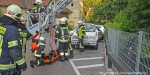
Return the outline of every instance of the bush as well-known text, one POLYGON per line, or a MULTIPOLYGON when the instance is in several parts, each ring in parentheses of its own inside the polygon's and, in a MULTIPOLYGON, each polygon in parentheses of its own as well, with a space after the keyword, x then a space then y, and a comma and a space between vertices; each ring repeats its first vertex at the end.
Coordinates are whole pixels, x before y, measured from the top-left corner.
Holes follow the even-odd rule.
POLYGON ((0 17, 3 15, 2 10, 0 10, 0 17))
POLYGON ((135 25, 135 22, 130 22, 132 21, 128 20, 126 15, 124 11, 120 11, 115 17, 113 20, 113 22, 120 24, 119 27, 120 25, 119 29, 120 27, 119 31, 120 30, 128 32, 136 32, 137 29, 135 25))
POLYGON ((108 27, 110 27, 117 30, 118 29, 120 29, 120 24, 116 22, 112 23, 113 22, 107 22, 104 26, 106 30, 107 33, 108 27))
POLYGON ((72 25, 68 25, 68 27, 70 31, 73 30, 73 26, 72 25))

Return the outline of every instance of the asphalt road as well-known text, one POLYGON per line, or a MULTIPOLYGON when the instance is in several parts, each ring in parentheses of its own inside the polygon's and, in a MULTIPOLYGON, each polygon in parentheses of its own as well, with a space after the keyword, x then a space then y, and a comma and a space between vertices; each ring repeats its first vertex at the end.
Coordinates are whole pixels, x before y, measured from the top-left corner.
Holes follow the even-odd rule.
MULTIPOLYGON (((74 49, 74 58, 70 59, 69 60, 69 61, 62 62, 58 61, 56 61, 50 65, 38 66, 33 67, 35 68, 31 68, 30 65, 29 61, 33 59, 35 59, 33 55, 30 50, 31 48, 31 41, 28 41, 27 44, 27 50, 26 59, 28 66, 28 68, 26 72, 22 73, 22 75, 104 75, 105 69, 104 65, 105 65, 103 60, 102 62, 102 59, 104 55, 104 49, 105 51, 103 43, 99 43, 99 47, 98 50, 94 50, 90 47, 85 47, 85 51, 81 53, 80 54, 78 49, 74 49)), ((52 44, 53 49, 58 48, 52 43, 54 42, 49 39, 51 38, 47 38, 46 40, 47 44, 46 43, 45 53, 49 52, 51 50, 50 43, 52 44)))

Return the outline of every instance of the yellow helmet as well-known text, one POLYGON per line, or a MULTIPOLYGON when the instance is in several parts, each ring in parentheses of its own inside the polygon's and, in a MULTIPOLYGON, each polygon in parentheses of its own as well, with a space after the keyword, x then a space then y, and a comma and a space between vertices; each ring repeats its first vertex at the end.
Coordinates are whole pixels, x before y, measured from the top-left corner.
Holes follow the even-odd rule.
POLYGON ((36 0, 35 3, 38 4, 42 4, 42 0, 36 0))

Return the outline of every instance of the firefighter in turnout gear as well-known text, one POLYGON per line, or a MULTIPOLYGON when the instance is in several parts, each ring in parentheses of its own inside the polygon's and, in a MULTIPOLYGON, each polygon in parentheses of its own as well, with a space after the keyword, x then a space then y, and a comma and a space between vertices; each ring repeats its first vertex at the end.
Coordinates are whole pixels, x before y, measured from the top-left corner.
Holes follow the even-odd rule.
POLYGON ((68 62, 69 58, 68 54, 68 50, 69 42, 68 44, 69 40, 68 42, 70 36, 69 33, 68 25, 66 23, 66 19, 62 18, 60 20, 60 24, 57 28, 56 31, 55 35, 56 33, 56 38, 58 38, 59 44, 58 51, 59 49, 60 55, 60 61, 64 62, 64 60, 67 60, 68 62))
POLYGON ((80 52, 84 52, 84 49, 83 40, 86 36, 85 28, 83 24, 82 25, 82 21, 78 21, 79 29, 77 31, 78 37, 78 41, 80 52))
POLYGON ((2 25, 0 25, 0 41, 1 39, 0 46, 0 71, 1 75, 20 75, 21 72, 17 71, 16 68, 16 64, 17 64, 19 68, 23 71, 26 71, 27 67, 26 61, 25 60, 22 54, 22 51, 21 38, 18 31, 17 26, 18 28, 18 23, 20 22, 20 18, 22 14, 22 10, 21 9, 18 5, 12 4, 8 6, 6 10, 6 12, 0 19, 0 23, 1 21, 2 25))
POLYGON ((33 69, 34 67, 34 65, 40 66, 45 64, 44 63, 42 59, 42 55, 44 54, 44 50, 45 48, 46 42, 44 38, 45 37, 40 37, 38 43, 38 50, 36 50, 34 51, 34 55, 36 59, 37 60, 32 60, 30 61, 30 65, 33 69))
POLYGON ((33 5, 32 11, 30 12, 35 13, 37 13, 44 12, 44 8, 39 6, 42 4, 42 0, 36 0, 34 4, 33 5))
POLYGON ((30 16, 33 24, 37 23, 39 19, 39 14, 37 13, 44 12, 44 7, 39 6, 42 4, 42 0, 36 0, 34 4, 33 3, 33 8, 31 9, 31 13, 35 13, 30 16))
POLYGON ((27 30, 26 25, 26 20, 25 16, 22 16, 20 20, 21 21, 18 26, 18 30, 20 35, 22 39, 21 44, 22 42, 22 54, 24 58, 26 55, 26 46, 27 40, 31 40, 31 39, 33 35, 27 30))
MULTIPOLYGON (((71 43, 71 35, 69 38, 69 45, 68 50, 69 48, 70 56, 69 55, 70 58, 74 57, 73 50, 71 43)), ((66 20, 65 24, 66 22, 66 25, 68 25, 67 18, 65 17, 62 18, 66 20)), ((69 30, 69 32, 70 32, 70 31, 69 30)))

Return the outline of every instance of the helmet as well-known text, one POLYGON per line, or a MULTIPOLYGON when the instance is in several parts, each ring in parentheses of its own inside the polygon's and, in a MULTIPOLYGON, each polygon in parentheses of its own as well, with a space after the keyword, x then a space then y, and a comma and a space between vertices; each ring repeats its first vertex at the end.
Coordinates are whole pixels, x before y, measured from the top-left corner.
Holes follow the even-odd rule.
POLYGON ((79 25, 82 25, 82 21, 80 19, 78 22, 79 25))
POLYGON ((67 19, 65 18, 61 18, 60 20, 60 24, 66 24, 67 19))
POLYGON ((61 17, 64 19, 67 21, 67 18, 65 17, 61 17))
POLYGON ((25 16, 21 16, 20 20, 21 22, 21 23, 25 24, 26 22, 27 21, 25 16))
POLYGON ((22 10, 21 9, 18 5, 12 4, 13 5, 9 5, 6 10, 6 12, 7 13, 3 14, 17 21, 18 23, 22 14, 22 10))
POLYGON ((36 0, 35 3, 38 4, 42 4, 42 0, 36 0))
POLYGON ((44 41, 45 40, 44 37, 40 37, 39 40, 43 40, 44 41))

